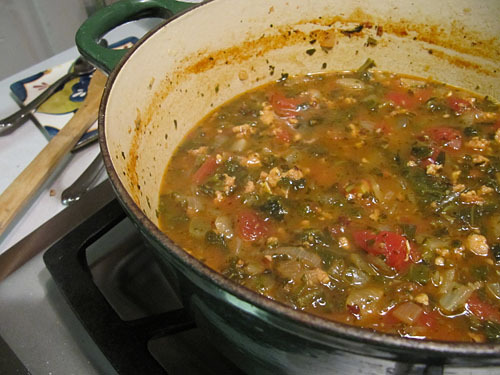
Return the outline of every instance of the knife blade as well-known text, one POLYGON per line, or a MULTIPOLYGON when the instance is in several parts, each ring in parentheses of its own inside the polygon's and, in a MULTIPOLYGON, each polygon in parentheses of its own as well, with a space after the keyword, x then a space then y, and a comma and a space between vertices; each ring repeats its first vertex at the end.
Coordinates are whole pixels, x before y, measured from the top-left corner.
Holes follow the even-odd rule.
POLYGON ((59 213, 0 255, 0 281, 4 279, 37 254, 44 251, 82 222, 107 204, 116 197, 109 181, 107 179, 92 189, 80 200, 69 206, 59 213))

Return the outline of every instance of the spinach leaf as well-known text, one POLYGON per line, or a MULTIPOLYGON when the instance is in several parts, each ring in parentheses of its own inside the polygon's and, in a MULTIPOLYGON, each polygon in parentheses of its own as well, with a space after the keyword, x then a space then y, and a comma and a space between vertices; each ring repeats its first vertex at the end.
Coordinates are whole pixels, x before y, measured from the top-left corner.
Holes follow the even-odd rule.
POLYGON ((290 187, 293 191, 297 191, 305 188, 306 186, 306 180, 303 178, 295 180, 286 177, 282 177, 278 183, 278 185, 286 189, 286 188, 290 187))
POLYGON ((409 168, 405 167, 402 170, 402 175, 408 182, 415 193, 420 204, 424 207, 428 207, 433 202, 437 202, 438 205, 447 198, 450 191, 451 185, 446 179, 429 175, 422 169, 417 167, 413 167, 409 168))
POLYGON ((500 342, 500 324, 489 321, 487 321, 484 326, 484 331, 487 337, 488 341, 493 342, 500 342))
POLYGON ((248 276, 244 271, 242 264, 239 263, 239 258, 237 257, 232 257, 229 261, 228 265, 224 271, 222 272, 224 276, 225 276, 232 280, 237 281, 241 281, 247 278, 248 276))
POLYGON ((409 271, 407 275, 408 280, 419 283, 419 284, 424 285, 429 281, 430 275, 430 271, 429 266, 422 264, 412 264, 409 271))
POLYGON ((212 230, 208 230, 210 231, 207 231, 205 236, 205 240, 208 244, 215 245, 224 249, 226 249, 227 245, 223 234, 218 234, 212 230))
POLYGON ((400 224, 400 227, 402 231, 402 233, 406 238, 410 240, 414 240, 415 239, 416 227, 414 224, 400 224))
POLYGON ((282 201, 279 197, 271 197, 263 204, 258 208, 263 212, 268 216, 269 216, 276 220, 281 221, 288 212, 284 207, 282 201))

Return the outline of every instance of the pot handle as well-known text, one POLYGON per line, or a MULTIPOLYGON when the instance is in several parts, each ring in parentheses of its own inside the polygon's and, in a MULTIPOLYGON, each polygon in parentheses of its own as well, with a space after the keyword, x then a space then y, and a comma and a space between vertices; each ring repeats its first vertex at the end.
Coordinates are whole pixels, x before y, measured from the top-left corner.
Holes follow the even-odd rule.
POLYGON ((107 73, 111 72, 128 50, 113 50, 99 45, 98 43, 101 37, 116 27, 127 22, 144 18, 157 17, 167 19, 178 13, 185 11, 193 6, 193 3, 189 3, 172 0, 121 0, 111 5, 101 9, 87 19, 80 27, 76 34, 76 44, 80 53, 94 65, 107 73))

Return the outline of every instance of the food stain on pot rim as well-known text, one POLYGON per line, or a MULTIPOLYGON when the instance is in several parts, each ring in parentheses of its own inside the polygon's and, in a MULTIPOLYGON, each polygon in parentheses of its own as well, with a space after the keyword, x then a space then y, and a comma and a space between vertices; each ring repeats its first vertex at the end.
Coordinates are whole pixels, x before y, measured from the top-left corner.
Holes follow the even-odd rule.
MULTIPOLYGON (((153 116, 157 113, 166 97, 181 83, 189 80, 191 76, 202 73, 219 66, 240 64, 255 57, 265 56, 271 51, 287 47, 304 44, 304 59, 309 55, 318 58, 316 51, 323 53, 326 61, 329 52, 335 49, 342 38, 367 40, 371 37, 376 43, 365 43, 362 47, 372 49, 382 47, 388 48, 394 37, 421 42, 420 47, 425 49, 436 58, 458 67, 474 71, 487 76, 498 76, 498 72, 492 64, 480 64, 466 59, 462 56, 450 54, 443 49, 452 49, 456 52, 483 60, 490 59, 494 60, 498 57, 500 49, 498 38, 482 39, 480 34, 468 31, 457 21, 453 22, 451 31, 444 33, 444 29, 438 25, 418 24, 404 20, 393 22, 376 18, 358 8, 349 16, 320 17, 316 19, 304 20, 294 25, 284 26, 270 25, 269 34, 262 34, 237 45, 214 51, 199 51, 195 54, 183 58, 174 74, 166 78, 152 99, 148 107, 142 110, 137 109, 137 117, 134 123, 133 136, 128 156, 126 172, 131 197, 139 205, 140 198, 143 194, 141 187, 146 181, 140 182, 137 170, 137 164, 142 137, 148 127, 154 125, 153 116), (319 25, 328 29, 315 29, 307 32, 299 29, 303 26, 319 25), (464 39, 471 43, 463 43, 464 39)), ((256 83, 269 77, 254 74, 251 82, 256 83)), ((269 76, 280 71, 278 67, 269 66, 269 76)), ((326 62, 318 67, 317 71, 326 68, 326 62)), ((199 96, 206 95, 200 92, 199 96)))
MULTIPOLYGON (((450 30, 445 30, 444 27, 430 23, 415 23, 409 20, 401 20, 397 22, 382 19, 366 13, 362 10, 358 8, 346 19, 342 17, 322 17, 315 20, 306 21, 309 23, 313 23, 325 26, 329 26, 338 22, 346 23, 347 22, 368 25, 376 25, 383 28, 383 32, 402 37, 411 37, 416 40, 428 43, 435 46, 456 51, 464 54, 491 59, 497 58, 500 54, 500 46, 498 37, 488 39, 484 39, 480 33, 467 30, 465 26, 458 20, 452 21, 450 30)), ((464 13, 470 12, 470 9, 463 9, 464 13)))

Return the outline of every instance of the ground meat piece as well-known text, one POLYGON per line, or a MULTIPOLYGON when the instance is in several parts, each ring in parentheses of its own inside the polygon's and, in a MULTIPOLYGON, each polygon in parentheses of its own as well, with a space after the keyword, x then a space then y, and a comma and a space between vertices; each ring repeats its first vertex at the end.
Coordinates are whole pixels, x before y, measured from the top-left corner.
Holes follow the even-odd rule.
POLYGON ((191 155, 197 155, 201 154, 206 155, 208 151, 208 147, 206 146, 201 146, 200 148, 188 150, 188 153, 191 155))
POLYGON ((350 245, 348 239, 345 237, 340 237, 338 241, 340 247, 345 249, 349 249, 350 247, 350 245))
POLYGON ((274 121, 275 117, 274 112, 271 105, 268 103, 263 106, 263 108, 260 112, 260 119, 265 125, 269 125, 274 121))
POLYGON ((456 184, 458 180, 459 176, 460 178, 461 171, 459 170, 455 170, 457 171, 453 171, 451 175, 451 180, 453 184, 456 184))
POLYGON ((475 123, 479 123, 493 121, 497 119, 497 113, 491 112, 479 112, 475 114, 473 118, 475 123))
POLYGON ((494 190, 493 188, 483 185, 478 191, 478 192, 481 196, 489 194, 493 192, 494 190))
POLYGON ((241 160, 241 164, 246 166, 249 167, 260 167, 261 165, 260 155, 256 152, 249 155, 245 158, 242 158, 241 160))
POLYGON ((484 205, 484 198, 482 198, 475 190, 471 190, 460 194, 460 199, 461 197, 462 202, 470 204, 484 205))
POLYGON ((455 192, 461 192, 465 190, 465 185, 463 184, 457 184, 453 186, 452 190, 455 192))
POLYGON ((233 133, 236 133, 236 137, 239 138, 248 137, 251 135, 256 133, 256 129, 250 125, 248 124, 244 124, 242 125, 236 126, 232 128, 233 133))
POLYGON ((235 186, 235 182, 236 178, 228 175, 226 174, 224 174, 224 192, 227 194, 231 193, 233 190, 235 186))
POLYGON ((224 194, 220 191, 215 191, 215 194, 214 203, 219 203, 223 201, 224 199, 224 194))
POLYGON ((255 191, 255 185, 253 181, 248 181, 246 185, 245 184, 244 192, 246 193, 250 193, 254 191, 255 191))
POLYGON ((288 178, 294 180, 298 180, 302 178, 303 178, 303 174, 301 170, 299 168, 295 167, 292 168, 283 174, 283 177, 288 178))
POLYGON ((421 304, 426 306, 429 305, 429 299, 428 295, 424 293, 419 293, 421 294, 416 295, 414 299, 414 301, 421 304))
POLYGON ((472 160, 475 165, 483 165, 488 163, 489 161, 489 159, 481 155, 474 155, 473 157, 472 155, 472 160))
POLYGON ((489 140, 478 137, 473 137, 471 140, 466 143, 466 146, 475 150, 486 150, 488 147, 490 143, 490 141, 489 140))
POLYGON ((273 168, 272 168, 266 178, 266 180, 271 187, 275 187, 280 180, 281 178, 281 172, 279 168, 275 167, 273 168))
POLYGON ((343 99, 343 103, 347 105, 355 104, 358 101, 355 98, 351 97, 347 97, 343 99))
POLYGON ((439 171, 442 169, 442 165, 436 164, 428 164, 426 168, 426 172, 428 175, 437 176, 439 171))
POLYGON ((323 270, 319 268, 315 268, 315 269, 308 271, 306 271, 304 276, 305 276, 308 285, 312 286, 319 283, 323 284, 327 284, 331 281, 327 273, 323 270))

